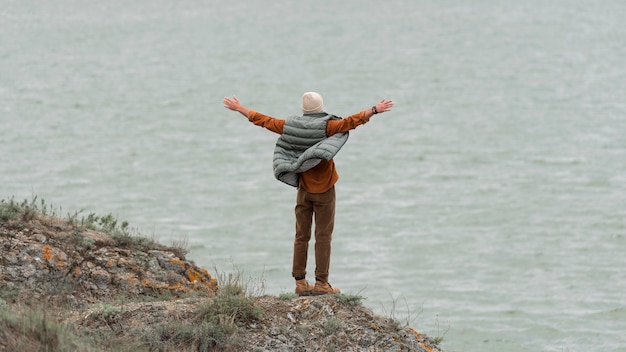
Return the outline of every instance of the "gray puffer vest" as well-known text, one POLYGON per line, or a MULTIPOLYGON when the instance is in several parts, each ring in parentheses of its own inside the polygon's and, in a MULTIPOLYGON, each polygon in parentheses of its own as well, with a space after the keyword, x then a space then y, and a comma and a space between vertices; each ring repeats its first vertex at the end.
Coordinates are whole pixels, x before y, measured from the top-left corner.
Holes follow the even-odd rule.
POLYGON ((335 134, 330 137, 326 137, 326 127, 328 120, 341 118, 324 113, 315 113, 302 116, 294 116, 286 119, 282 134, 276 142, 273 160, 273 168, 275 177, 282 182, 295 187, 299 186, 299 174, 316 166, 323 160, 329 161, 337 154, 348 138, 348 132, 335 134))

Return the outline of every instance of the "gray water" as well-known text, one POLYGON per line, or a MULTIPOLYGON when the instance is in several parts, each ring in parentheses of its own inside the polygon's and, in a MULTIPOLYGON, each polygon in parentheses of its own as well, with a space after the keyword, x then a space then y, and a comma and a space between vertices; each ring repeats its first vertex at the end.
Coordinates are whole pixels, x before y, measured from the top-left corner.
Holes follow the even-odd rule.
POLYGON ((301 93, 313 90, 323 94, 327 111, 345 117, 388 97, 397 103, 392 112, 377 116, 354 132, 336 160, 340 178, 330 282, 347 293, 366 296, 365 304, 380 313, 406 320, 419 331, 444 338, 443 347, 452 351, 626 351, 626 76, 626 4, 622 1, 397 1, 178 1, 0 1, 0 198, 30 199, 34 195, 62 208, 62 213, 111 214, 164 243, 185 238, 191 247, 190 258, 213 271, 241 271, 251 278, 263 278, 268 295, 292 291, 294 286, 290 276, 295 190, 273 179, 270 161, 276 136, 221 106, 222 97, 237 95, 246 106, 279 118, 298 113, 301 93))

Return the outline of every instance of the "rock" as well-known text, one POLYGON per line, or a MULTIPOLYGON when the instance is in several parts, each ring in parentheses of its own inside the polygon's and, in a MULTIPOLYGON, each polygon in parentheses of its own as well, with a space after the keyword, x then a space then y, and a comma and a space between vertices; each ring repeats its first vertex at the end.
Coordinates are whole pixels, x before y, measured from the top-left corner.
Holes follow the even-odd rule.
MULTIPOLYGON (((211 325, 211 330, 197 330, 207 324, 204 312, 226 293, 222 292, 215 300, 218 289, 216 281, 208 271, 175 254, 180 252, 163 246, 125 238, 121 241, 105 233, 82 229, 75 224, 61 224, 58 220, 35 214, 27 221, 0 221, 0 309, 7 311, 45 302, 45 312, 70 328, 63 332, 76 331, 76 336, 105 337, 104 344, 114 341, 119 344, 137 346, 153 341, 164 350, 186 350, 200 346, 201 342, 214 341, 216 345, 204 346, 211 350, 240 351, 343 351, 347 352, 380 351, 442 352, 431 338, 407 327, 403 328, 388 318, 376 316, 369 308, 349 304, 338 295, 298 297, 286 300, 271 296, 249 298, 241 292, 227 293, 234 297, 254 300, 252 305, 263 312, 236 323, 231 312, 217 320, 227 326, 226 331, 211 325), (218 345, 229 342, 236 344, 229 346, 218 345), (146 301, 146 295, 154 298, 146 301)), ((10 329, 8 338, 0 331, 0 350, 23 350, 23 339, 33 337, 33 350, 43 350, 49 346, 37 345, 40 339, 29 323, 29 329, 10 329), (12 341, 18 345, 7 346, 12 341)))
POLYGON ((277 328, 272 328, 269 330, 269 334, 273 336, 278 336, 280 334, 280 330, 277 328))
POLYGON ((63 289, 81 287, 77 292, 79 302, 91 302, 122 294, 160 295, 163 291, 168 291, 174 296, 197 291, 213 297, 217 291, 217 282, 205 269, 197 267, 193 263, 178 257, 167 247, 154 243, 151 247, 144 248, 131 242, 124 246, 116 246, 112 236, 104 233, 83 229, 74 224, 59 224, 59 220, 38 214, 28 221, 19 223, 8 221, 0 223, 0 290, 7 288, 18 282, 22 295, 28 295, 30 291, 37 289, 43 293, 41 287, 47 287, 48 294, 59 294, 63 289), (67 282, 69 285, 50 285, 51 282, 67 282))

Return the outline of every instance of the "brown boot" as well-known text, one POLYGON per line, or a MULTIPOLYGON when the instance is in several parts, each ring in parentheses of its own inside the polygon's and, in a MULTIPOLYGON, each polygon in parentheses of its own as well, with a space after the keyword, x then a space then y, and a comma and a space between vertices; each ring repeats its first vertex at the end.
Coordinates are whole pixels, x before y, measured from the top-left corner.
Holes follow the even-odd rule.
POLYGON ((313 296, 314 295, 335 294, 341 293, 340 292, 339 288, 334 288, 327 282, 316 281, 315 285, 312 291, 313 296))
POLYGON ((296 280, 296 286, 295 293, 299 295, 310 295, 313 290, 315 286, 313 284, 309 284, 306 279, 302 279, 300 280, 296 280))

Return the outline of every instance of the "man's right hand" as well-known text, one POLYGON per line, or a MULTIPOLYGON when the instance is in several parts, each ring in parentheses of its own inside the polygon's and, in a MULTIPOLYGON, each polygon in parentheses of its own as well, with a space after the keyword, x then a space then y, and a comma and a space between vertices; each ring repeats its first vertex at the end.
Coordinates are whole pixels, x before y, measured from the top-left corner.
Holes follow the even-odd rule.
POLYGON ((236 96, 232 96, 234 97, 231 99, 226 97, 223 101, 224 107, 233 111, 235 111, 239 112, 246 117, 248 117, 249 109, 243 106, 237 98, 236 96))

